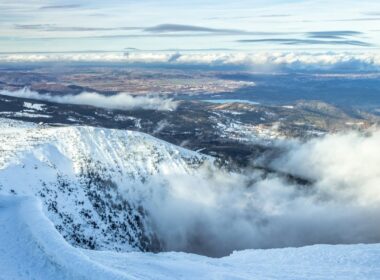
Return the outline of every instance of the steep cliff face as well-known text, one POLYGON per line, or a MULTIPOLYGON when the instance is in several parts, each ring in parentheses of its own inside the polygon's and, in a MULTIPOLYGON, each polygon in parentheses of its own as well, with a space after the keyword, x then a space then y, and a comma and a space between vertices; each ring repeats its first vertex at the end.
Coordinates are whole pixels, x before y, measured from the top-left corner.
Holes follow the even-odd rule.
POLYGON ((0 194, 8 195, 37 196, 42 202, 44 212, 67 241, 75 246, 91 249, 125 251, 158 251, 161 245, 151 227, 151 223, 143 203, 155 187, 165 184, 165 176, 173 173, 180 174, 191 174, 204 162, 212 159, 159 140, 143 133, 87 127, 52 127, 0 119, 0 194))

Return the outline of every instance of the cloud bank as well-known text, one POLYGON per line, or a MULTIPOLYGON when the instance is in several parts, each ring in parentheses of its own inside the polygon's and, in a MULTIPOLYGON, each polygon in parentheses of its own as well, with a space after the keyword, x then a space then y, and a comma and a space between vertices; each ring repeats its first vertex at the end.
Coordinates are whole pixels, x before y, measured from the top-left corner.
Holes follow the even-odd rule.
POLYGON ((0 95, 3 95, 16 97, 32 99, 45 101, 65 104, 88 105, 102 108, 126 110, 135 110, 140 109, 149 110, 170 111, 175 110, 178 104, 171 99, 167 99, 157 96, 135 96, 125 93, 120 93, 113 95, 106 96, 95 92, 85 92, 75 95, 60 95, 42 94, 25 88, 17 91, 8 91, 4 90, 0 91, 0 95))
POLYGON ((154 52, 136 51, 130 51, 125 53, 61 53, 39 54, 0 54, 0 62, 5 63, 23 63, 28 62, 32 63, 63 62, 77 62, 111 63, 140 64, 160 65, 165 64, 177 67, 189 65, 198 66, 221 67, 235 67, 254 70, 259 67, 276 70, 282 69, 299 70, 311 69, 350 71, 380 71, 380 52, 352 53, 343 52, 337 53, 330 52, 325 53, 289 52, 257 52, 253 53, 239 52, 215 52, 161 51, 154 52))
POLYGON ((172 167, 167 174, 153 180, 149 189, 145 191, 144 205, 152 219, 153 226, 166 250, 193 252, 213 256, 221 256, 229 254, 234 250, 296 246, 325 243, 331 244, 380 242, 380 169, 380 130, 366 135, 355 133, 333 135, 303 143, 282 144, 283 153, 269 162, 270 166, 289 173, 307 178, 313 183, 309 185, 300 185, 274 174, 267 176, 258 171, 247 170, 241 174, 225 172, 210 166, 204 166, 191 175, 176 174, 172 167))

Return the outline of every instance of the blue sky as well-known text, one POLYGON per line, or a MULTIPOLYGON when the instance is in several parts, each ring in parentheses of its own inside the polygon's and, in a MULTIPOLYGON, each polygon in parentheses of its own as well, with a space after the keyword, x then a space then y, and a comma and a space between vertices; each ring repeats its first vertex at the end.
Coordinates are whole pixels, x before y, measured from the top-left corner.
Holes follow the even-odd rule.
POLYGON ((380 0, 344 0, 337 1, 315 0, 249 0, 230 1, 220 0, 205 0, 181 1, 165 0, 155 1, 151 0, 69 1, 34 0, 24 1, 8 1, 0 0, 0 52, 46 52, 87 51, 120 51, 126 48, 135 48, 145 50, 213 50, 217 49, 242 51, 261 50, 372 50, 380 47, 380 0))

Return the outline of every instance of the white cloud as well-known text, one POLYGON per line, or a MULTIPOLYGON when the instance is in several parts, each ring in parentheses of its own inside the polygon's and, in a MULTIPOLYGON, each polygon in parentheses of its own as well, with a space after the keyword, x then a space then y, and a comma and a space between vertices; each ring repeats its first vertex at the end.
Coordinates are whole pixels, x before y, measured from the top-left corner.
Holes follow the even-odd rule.
POLYGON ((364 136, 354 132, 346 134, 328 135, 321 140, 317 139, 313 140, 301 145, 295 144, 286 155, 279 160, 273 163, 275 168, 290 173, 303 176, 315 180, 318 190, 329 197, 338 198, 342 200, 348 200, 362 206, 376 206, 380 201, 380 167, 380 131, 374 131, 370 135, 364 136))
POLYGON ((298 185, 275 174, 262 178, 260 172, 248 171, 244 174, 232 174, 206 165, 191 175, 177 174, 173 170, 163 178, 162 174, 151 183, 149 198, 145 197, 145 207, 149 210, 155 230, 165 245, 167 250, 175 250, 195 252, 215 256, 225 255, 237 249, 299 246, 322 243, 343 243, 380 242, 380 170, 380 130, 367 135, 355 133, 328 136, 305 143, 295 143, 282 147, 286 150, 270 163, 278 169, 315 181, 312 185, 298 185))
POLYGON ((10 96, 40 100, 58 103, 69 104, 88 105, 97 107, 113 109, 130 110, 140 109, 153 110, 168 111, 175 110, 177 106, 177 102, 170 99, 163 98, 158 96, 135 96, 125 93, 120 93, 113 95, 106 96, 95 92, 85 92, 75 95, 60 95, 42 94, 25 88, 17 91, 8 91, 4 90, 0 91, 0 94, 10 96))
POLYGON ((227 53, 219 52, 185 52, 181 53, 173 52, 131 52, 127 54, 119 53, 68 53, 46 54, 4 54, 0 55, 0 62, 47 62, 52 61, 91 62, 117 62, 126 63, 167 64, 180 66, 183 65, 200 65, 228 67, 229 66, 240 66, 255 69, 255 67, 267 67, 267 69, 276 69, 281 68, 298 70, 299 69, 336 69, 352 71, 371 70, 380 70, 380 53, 376 52, 358 53, 315 53, 293 52, 258 52, 254 53, 236 52, 227 53))

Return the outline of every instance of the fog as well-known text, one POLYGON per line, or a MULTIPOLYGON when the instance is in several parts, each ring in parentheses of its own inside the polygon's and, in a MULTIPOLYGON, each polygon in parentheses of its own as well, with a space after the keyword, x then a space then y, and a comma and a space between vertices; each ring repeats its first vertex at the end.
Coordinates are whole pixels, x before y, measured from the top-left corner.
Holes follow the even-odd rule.
POLYGON ((177 102, 170 99, 163 98, 157 95, 153 96, 134 96, 123 92, 113 95, 104 95, 94 92, 85 92, 74 95, 69 94, 63 95, 54 95, 46 93, 42 94, 27 88, 15 91, 10 91, 4 90, 0 91, 0 95, 12 96, 16 97, 32 99, 65 104, 88 105, 96 107, 112 109, 129 110, 144 109, 149 110, 170 111, 175 110, 177 106, 177 102))
POLYGON ((373 131, 366 134, 353 133, 332 135, 302 143, 295 141, 278 146, 284 151, 272 160, 265 159, 271 168, 309 179, 312 185, 298 185, 275 173, 267 175, 249 168, 239 173, 230 173, 217 169, 211 165, 204 165, 192 174, 186 175, 171 168, 164 180, 161 176, 151 180, 151 187, 144 200, 154 229, 166 250, 184 251, 213 256, 225 256, 233 251, 251 248, 271 248, 317 244, 358 243, 380 242, 380 144, 380 131, 373 131))

